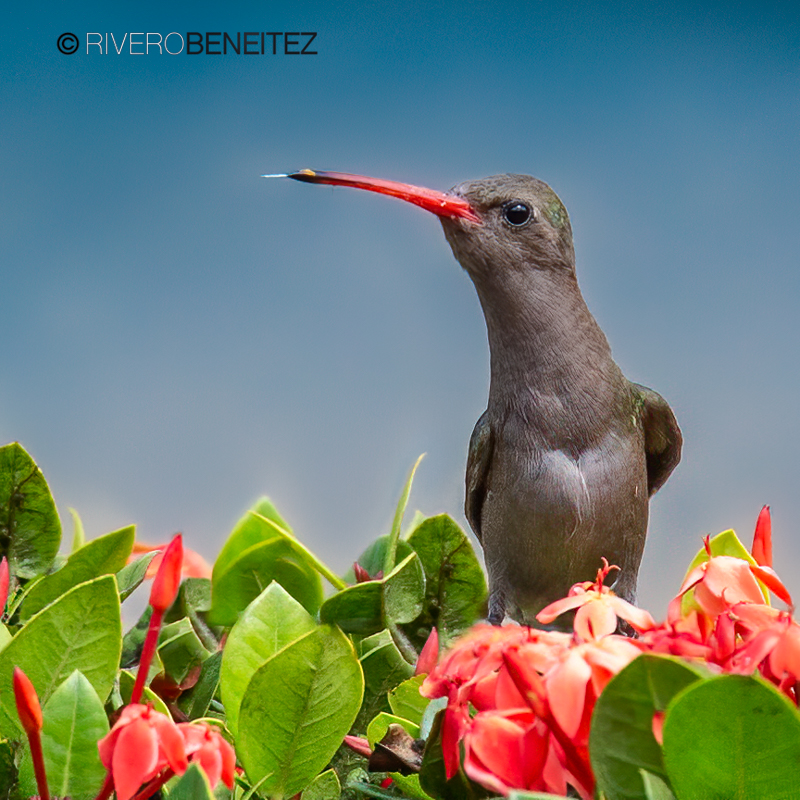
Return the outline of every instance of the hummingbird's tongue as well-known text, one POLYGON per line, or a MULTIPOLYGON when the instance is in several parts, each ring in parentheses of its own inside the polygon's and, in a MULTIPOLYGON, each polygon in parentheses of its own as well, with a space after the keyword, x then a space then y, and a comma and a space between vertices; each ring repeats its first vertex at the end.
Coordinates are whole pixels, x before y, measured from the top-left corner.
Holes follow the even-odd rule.
POLYGON ((350 174, 334 172, 314 171, 305 169, 285 176, 303 182, 358 188, 396 197, 419 206, 439 216, 454 218, 462 218, 478 224, 483 222, 467 200, 430 189, 397 182, 350 174))

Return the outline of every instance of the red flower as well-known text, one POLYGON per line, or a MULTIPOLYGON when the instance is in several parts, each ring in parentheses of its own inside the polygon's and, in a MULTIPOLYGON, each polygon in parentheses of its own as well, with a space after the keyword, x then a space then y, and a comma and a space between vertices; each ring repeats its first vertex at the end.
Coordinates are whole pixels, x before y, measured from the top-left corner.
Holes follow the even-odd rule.
POLYGON ((542 773, 548 756, 549 730, 529 709, 517 708, 502 711, 498 710, 479 712, 473 719, 470 731, 464 738, 465 750, 464 770, 469 777, 494 792, 506 795, 513 789, 544 790, 545 786, 542 773))
MULTIPOLYGON (((765 676, 780 686, 783 690, 794 689, 794 684, 800 681, 800 625, 787 613, 765 606, 756 606, 748 604, 742 604, 735 607, 732 612, 738 624, 750 633, 745 644, 736 651, 731 659, 731 671, 750 672, 759 666, 765 676)), ((787 692, 794 700, 796 695, 787 692)))
POLYGON ((711 556, 708 560, 700 564, 689 573, 679 591, 679 597, 690 590, 694 590, 694 603, 705 614, 713 619, 740 602, 764 604, 765 600, 758 581, 762 582, 781 599, 791 605, 791 598, 787 590, 771 567, 753 565, 742 559, 729 556, 711 556))
POLYGON ((415 675, 428 674, 433 671, 438 661, 439 649, 439 640, 437 628, 433 627, 429 636, 418 657, 415 669, 415 675))
POLYGON ((203 768, 213 789, 221 779, 229 789, 233 789, 235 770, 235 754, 233 748, 221 735, 217 729, 204 722, 182 723, 177 726, 185 742, 185 751, 189 761, 195 761, 203 768))
POLYGON ((166 611, 173 603, 177 594, 180 583, 183 563, 183 555, 182 536, 178 534, 173 537, 163 554, 151 588, 150 605, 155 611, 166 611))
POLYGON ((41 708, 37 693, 27 675, 19 668, 15 666, 13 674, 13 684, 16 706, 20 721, 28 738, 37 786, 41 800, 49 800, 50 796, 47 781, 40 733, 43 725, 43 720, 41 708))
POLYGON ((13 686, 17 710, 22 727, 28 736, 36 734, 41 731, 43 722, 41 707, 37 694, 29 678, 19 667, 15 667, 13 674, 13 686))
MULTIPOLYGON (((197 552, 188 548, 183 549, 182 577, 211 578, 212 568, 204 558, 197 552)), ((151 579, 155 576, 159 568, 168 544, 151 545, 137 541, 133 547, 132 554, 129 562, 134 560, 137 556, 154 551, 161 551, 153 559, 148 566, 145 578, 151 579)))
POLYGON ((116 723, 108 734, 97 743, 101 762, 111 772, 118 800, 128 800, 135 795, 141 785, 151 780, 167 767, 177 774, 182 774, 188 765, 184 740, 178 727, 168 716, 156 711, 149 705, 133 704, 125 707, 116 723))
POLYGON ((655 627, 655 622, 649 613, 616 596, 610 588, 604 585, 604 580, 611 570, 620 568, 615 565, 609 565, 607 560, 603 558, 603 567, 598 570, 596 581, 587 581, 573 585, 567 597, 553 602, 538 613, 536 619, 543 624, 548 624, 566 611, 578 609, 574 622, 574 629, 577 635, 586 642, 614 633, 617 627, 617 618, 625 619, 639 632, 655 627))

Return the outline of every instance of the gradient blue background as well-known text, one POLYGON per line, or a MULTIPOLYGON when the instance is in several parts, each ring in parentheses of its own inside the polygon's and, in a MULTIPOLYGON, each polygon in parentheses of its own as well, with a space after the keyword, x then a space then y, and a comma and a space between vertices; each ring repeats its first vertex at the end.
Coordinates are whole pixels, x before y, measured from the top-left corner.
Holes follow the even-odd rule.
POLYGON ((484 325, 473 287, 448 250, 437 221, 417 208, 365 193, 258 179, 260 174, 307 167, 365 173, 444 189, 463 180, 506 171, 532 173, 553 185, 572 214, 581 286, 627 377, 654 387, 673 404, 686 438, 683 463, 655 500, 640 582, 642 603, 660 616, 704 534, 735 526, 748 541, 761 504, 772 504, 777 569, 800 592, 800 489, 797 476, 800 315, 800 42, 797 3, 393 3, 197 3, 165 9, 162 3, 29 3, 4 12, 4 41, 0 57, 0 441, 21 440, 43 468, 62 512, 77 507, 91 537, 133 521, 146 541, 163 541, 177 529, 211 561, 235 520, 260 493, 269 493, 305 543, 342 571, 374 535, 387 530, 405 474, 418 453, 427 451, 411 501, 428 514, 446 510, 461 520, 466 443, 488 395, 488 355, 484 325), (316 57, 59 54, 55 41, 60 33, 160 31, 318 31, 316 57))

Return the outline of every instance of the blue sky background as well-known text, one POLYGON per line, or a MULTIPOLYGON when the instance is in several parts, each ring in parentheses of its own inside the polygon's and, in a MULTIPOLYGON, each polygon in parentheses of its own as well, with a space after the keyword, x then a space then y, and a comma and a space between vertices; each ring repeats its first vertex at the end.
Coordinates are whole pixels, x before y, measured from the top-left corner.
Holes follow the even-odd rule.
POLYGON ((0 56, 0 442, 20 440, 43 468, 65 519, 68 505, 79 509, 90 537, 135 521, 142 538, 157 542, 182 529, 189 544, 212 560, 238 516, 262 493, 270 494, 303 541, 341 571, 375 535, 387 531, 404 476, 418 453, 425 451, 411 503, 427 513, 449 512, 461 520, 467 439, 487 400, 488 352, 480 308, 469 280, 454 260, 435 219, 416 208, 367 193, 259 179, 259 174, 307 167, 357 172, 445 189, 462 180, 503 172, 530 173, 551 183, 571 212, 582 289, 627 376, 659 390, 673 405, 685 435, 684 461, 655 500, 640 581, 641 604, 662 615, 703 535, 734 526, 748 541, 761 504, 772 504, 777 568, 795 592, 800 592, 800 490, 797 473, 800 342, 800 25, 796 3, 482 3, 461 1, 425 5, 393 2, 305 3, 28 3, 4 12, 5 34, 0 56), (317 31, 317 56, 86 55, 85 32, 251 31, 317 31), (59 54, 55 40, 69 30, 84 43, 76 55, 59 54))

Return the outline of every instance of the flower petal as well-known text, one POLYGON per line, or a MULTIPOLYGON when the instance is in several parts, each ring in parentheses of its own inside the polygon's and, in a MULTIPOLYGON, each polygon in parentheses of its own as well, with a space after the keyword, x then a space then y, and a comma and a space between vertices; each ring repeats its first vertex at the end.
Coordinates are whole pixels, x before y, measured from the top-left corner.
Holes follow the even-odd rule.
POLYGON ((595 599, 587 602, 577 611, 574 622, 575 633, 584 641, 590 641, 604 637, 614 632, 617 625, 617 617, 612 607, 606 601, 606 597, 599 596, 595 599))
POLYGON ((143 719, 139 718, 127 725, 120 731, 112 757, 112 775, 118 800, 130 800, 144 781, 153 776, 157 770, 159 749, 155 730, 143 719))
POLYGON ((553 621, 559 616, 567 611, 577 608, 588 602, 591 598, 586 594, 577 594, 560 599, 550 604, 540 611, 536 616, 537 621, 543 624, 547 624, 553 621))
POLYGON ((765 504, 759 514, 755 528, 754 537, 751 553, 758 565, 772 567, 772 551, 771 520, 769 506, 765 504))
POLYGON ((656 627, 656 623, 651 614, 647 611, 637 607, 622 598, 615 596, 609 596, 607 601, 615 611, 616 615, 631 624, 637 631, 642 632, 656 627))
POLYGON ((157 732, 159 745, 167 762, 173 771, 179 775, 184 773, 188 765, 184 739, 176 724, 164 714, 153 711, 150 716, 150 722, 157 732))
POLYGON ((787 589, 773 569, 767 566, 756 566, 750 565, 750 571, 780 599, 789 606, 793 606, 792 598, 787 589))
POLYGON ((222 772, 221 777, 224 784, 232 791, 234 784, 236 759, 235 752, 231 744, 219 734, 219 748, 222 760, 222 772))
POLYGON ((545 683, 549 704, 554 717, 567 736, 571 738, 577 733, 582 719, 586 695, 586 687, 593 672, 577 649, 569 652, 565 660, 545 676, 545 683))

